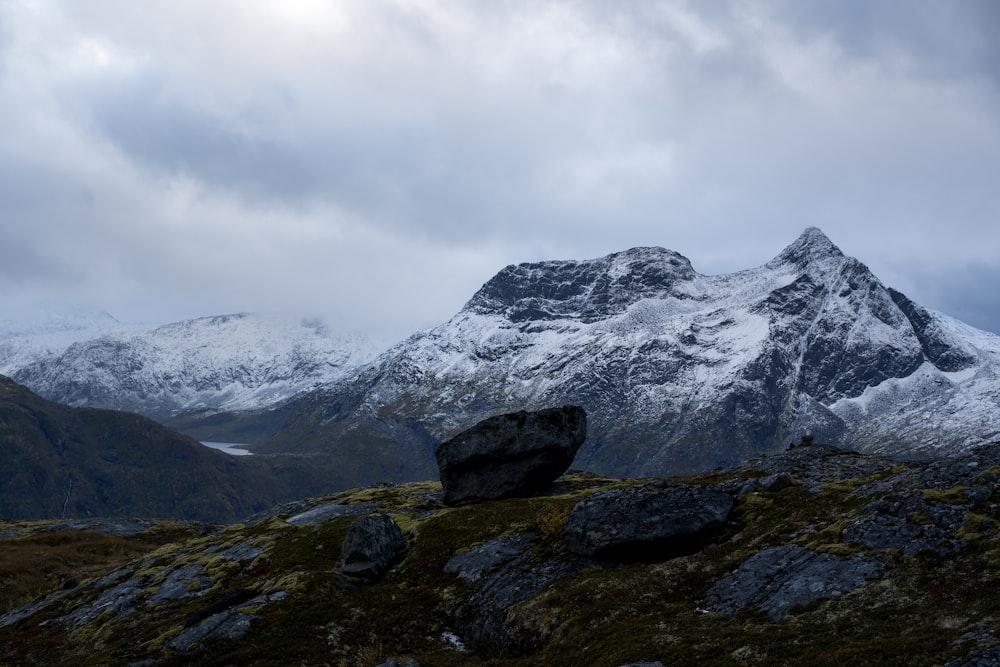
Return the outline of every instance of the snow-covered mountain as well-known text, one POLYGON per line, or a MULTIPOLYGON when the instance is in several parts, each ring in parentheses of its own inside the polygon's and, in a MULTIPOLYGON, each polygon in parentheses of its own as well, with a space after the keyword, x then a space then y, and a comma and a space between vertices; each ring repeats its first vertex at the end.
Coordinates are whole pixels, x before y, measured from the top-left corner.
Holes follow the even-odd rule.
POLYGON ((126 325, 104 311, 79 308, 59 307, 23 314, 15 319, 0 319, 0 374, 9 376, 17 369, 45 357, 62 352, 73 343, 107 334, 139 329, 142 325, 126 325))
POLYGON ((161 420, 192 411, 235 411, 262 408, 332 381, 375 357, 379 350, 367 338, 334 335, 318 321, 306 320, 295 322, 247 314, 199 318, 160 326, 132 327, 91 321, 61 329, 16 329, 8 325, 8 334, 0 340, 0 373, 8 375, 48 399, 73 406, 88 406, 135 411, 161 420))
POLYGON ((774 259, 758 268, 721 276, 700 275, 683 255, 659 248, 637 248, 589 261, 551 261, 506 267, 482 287, 452 320, 401 342, 358 373, 296 400, 289 423, 264 447, 273 451, 337 450, 345 460, 379 461, 380 472, 412 479, 434 474, 432 450, 437 441, 493 413, 573 403, 586 407, 590 434, 575 464, 605 473, 636 475, 700 471, 783 448, 803 435, 864 450, 902 454, 947 453, 1000 438, 1000 338, 928 311, 880 283, 864 264, 843 254, 820 230, 811 227, 774 259))

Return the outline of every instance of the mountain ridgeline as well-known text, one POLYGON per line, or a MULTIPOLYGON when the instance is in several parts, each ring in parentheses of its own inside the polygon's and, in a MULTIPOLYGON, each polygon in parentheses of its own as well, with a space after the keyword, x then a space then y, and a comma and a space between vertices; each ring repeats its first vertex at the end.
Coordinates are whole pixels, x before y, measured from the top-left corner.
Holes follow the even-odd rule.
POLYGON ((783 449, 806 432, 823 441, 877 453, 920 456, 952 453, 999 438, 1000 430, 992 418, 999 406, 997 376, 1000 339, 918 306, 901 293, 883 286, 864 264, 843 254, 820 230, 811 227, 774 259, 758 268, 720 276, 700 275, 681 254, 658 248, 637 248, 589 261, 554 261, 508 266, 487 282, 451 320, 396 345, 357 373, 291 402, 285 425, 260 447, 261 451, 326 451, 352 461, 366 456, 372 469, 409 479, 432 478, 434 444, 488 416, 506 411, 571 403, 583 406, 590 416, 588 436, 575 465, 611 475, 663 475, 697 472, 783 449))
POLYGON ((435 478, 434 447, 489 415, 569 404, 584 406, 589 416, 587 437, 574 465, 603 474, 622 476, 694 473, 782 450, 808 432, 820 441, 878 454, 919 457, 953 454, 1000 438, 1000 338, 924 308, 880 282, 862 262, 844 255, 819 229, 810 228, 772 260, 760 267, 725 275, 702 275, 680 253, 660 248, 635 248, 593 260, 540 262, 508 266, 495 275, 448 322, 413 335, 376 357, 370 345, 333 336, 315 322, 286 326, 249 315, 205 318, 139 331, 109 333, 32 356, 33 346, 0 340, 0 369, 47 398, 71 404, 133 410, 161 420, 199 439, 254 443, 257 454, 324 457, 335 464, 337 482, 350 485, 435 478))
MULTIPOLYGON (((20 332, 0 341, 0 371, 53 401, 70 405, 134 411, 161 421, 196 414, 230 412, 270 405, 334 379, 374 357, 378 350, 365 338, 332 335, 318 320, 288 321, 241 313, 195 319, 158 326, 132 327, 99 321, 104 330, 60 346, 42 344, 56 333, 64 338, 72 332, 20 332)), ((80 321, 77 325, 84 333, 97 327, 80 321)))

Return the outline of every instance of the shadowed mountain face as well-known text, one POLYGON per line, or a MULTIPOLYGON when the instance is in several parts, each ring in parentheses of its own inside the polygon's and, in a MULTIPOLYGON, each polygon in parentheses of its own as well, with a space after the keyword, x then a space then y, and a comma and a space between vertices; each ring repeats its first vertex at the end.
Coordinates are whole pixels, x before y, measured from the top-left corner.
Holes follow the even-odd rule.
POLYGON ((82 518, 91 517, 167 517, 207 521, 234 521, 284 500, 342 487, 347 483, 322 456, 306 461, 284 457, 234 457, 212 450, 147 418, 135 414, 85 408, 70 408, 50 402, 5 377, 0 375, 0 455, 5 463, 0 481, 0 519, 82 518))
POLYGON ((998 409, 996 370, 1000 352, 1000 339, 921 308, 896 291, 885 288, 863 263, 844 255, 821 231, 812 227, 765 266, 727 275, 699 275, 681 254, 658 248, 637 248, 591 261, 552 261, 506 267, 482 287, 455 317, 394 347, 358 373, 286 405, 291 418, 263 448, 268 451, 328 451, 357 467, 363 482, 370 475, 414 480, 433 476, 433 445, 492 414, 571 403, 584 406, 590 416, 588 437, 575 464, 603 473, 622 475, 671 474, 704 470, 781 449, 804 433, 860 449, 898 454, 946 453, 994 439, 999 432, 991 417, 998 409))

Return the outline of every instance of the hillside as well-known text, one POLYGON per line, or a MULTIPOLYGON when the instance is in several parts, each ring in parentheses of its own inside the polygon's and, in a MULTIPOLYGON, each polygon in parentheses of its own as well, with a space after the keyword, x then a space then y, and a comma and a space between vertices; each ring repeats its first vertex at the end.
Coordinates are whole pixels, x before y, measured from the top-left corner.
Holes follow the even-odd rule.
POLYGON ((0 519, 22 519, 110 517, 168 517, 206 521, 234 521, 284 500, 341 488, 349 481, 327 457, 235 457, 215 451, 140 415, 92 408, 70 408, 46 400, 6 377, 0 375, 0 449, 4 462, 4 474, 0 479, 0 519))
MULTIPOLYGON (((130 563, 112 557, 103 571, 88 563, 91 578, 65 584, 56 579, 49 594, 0 614, 0 662, 8 664, 115 665, 380 665, 387 661, 441 667, 464 665, 621 665, 650 660, 667 665, 943 665, 951 667, 996 663, 1000 656, 1000 571, 995 567, 1000 549, 1000 448, 992 446, 933 463, 909 464, 819 445, 806 445, 709 474, 672 480, 622 480, 572 472, 544 495, 448 508, 440 506, 440 485, 431 482, 374 486, 275 508, 241 524, 189 534, 156 549, 154 542, 172 527, 158 524, 123 540, 145 540, 130 563), (645 490, 686 488, 726 496, 732 506, 724 523, 696 544, 598 557, 578 556, 566 536, 583 500, 645 490), (388 515, 402 528, 406 548, 380 580, 368 583, 340 573, 341 551, 351 524, 374 513, 388 515)), ((64 535, 64 541, 108 543, 100 526, 81 532, 44 523, 0 523, 2 553, 29 544, 38 557, 19 568, 43 570, 58 553, 44 535, 64 535)))

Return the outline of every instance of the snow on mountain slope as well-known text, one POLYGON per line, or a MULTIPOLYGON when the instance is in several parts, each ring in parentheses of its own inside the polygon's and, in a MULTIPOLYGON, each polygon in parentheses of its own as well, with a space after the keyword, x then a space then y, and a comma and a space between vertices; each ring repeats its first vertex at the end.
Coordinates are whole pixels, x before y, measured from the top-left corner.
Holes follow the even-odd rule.
POLYGON ((195 410, 226 411, 253 409, 270 405, 329 381, 374 357, 377 351, 365 338, 334 336, 317 321, 290 322, 247 314, 239 314, 196 319, 132 331, 114 331, 91 338, 82 338, 60 350, 52 350, 25 363, 23 353, 7 374, 49 399, 74 406, 84 405, 134 411, 160 419, 195 410))
POLYGON ((17 369, 41 358, 63 351, 73 343, 106 334, 142 328, 138 325, 126 325, 106 312, 81 309, 59 308, 24 315, 15 320, 0 320, 0 375, 10 375, 17 369))
POLYGON ((417 334, 383 354, 372 365, 301 400, 287 427, 266 446, 273 451, 342 448, 345 453, 365 451, 364 442, 380 444, 367 450, 422 471, 430 470, 434 443, 494 413, 572 403, 583 405, 589 413, 589 437, 577 458, 577 465, 612 474, 661 474, 702 470, 782 448, 808 431, 824 441, 897 453, 956 449, 998 437, 987 416, 999 409, 996 374, 1000 358, 998 338, 925 310, 881 284, 861 262, 846 256, 819 229, 812 228, 761 268, 712 277, 697 273, 681 254, 658 248, 637 248, 590 261, 556 261, 506 267, 483 286, 457 315, 439 327, 417 334))
POLYGON ((866 443, 869 451, 898 454, 913 448, 913 443, 919 443, 919 451, 931 455, 948 455, 988 442, 1000 442, 1000 421, 996 418, 1000 411, 1000 336, 981 331, 939 313, 931 315, 942 331, 961 340, 977 355, 976 363, 952 372, 925 361, 913 374, 903 378, 888 380, 876 386, 867 388, 860 396, 841 399, 829 406, 830 410, 850 425, 852 438, 866 443))

